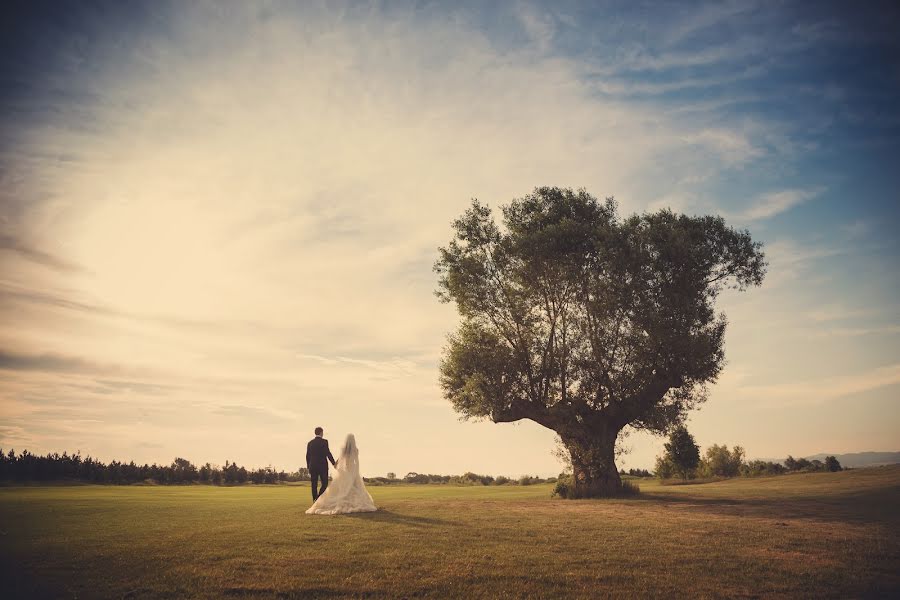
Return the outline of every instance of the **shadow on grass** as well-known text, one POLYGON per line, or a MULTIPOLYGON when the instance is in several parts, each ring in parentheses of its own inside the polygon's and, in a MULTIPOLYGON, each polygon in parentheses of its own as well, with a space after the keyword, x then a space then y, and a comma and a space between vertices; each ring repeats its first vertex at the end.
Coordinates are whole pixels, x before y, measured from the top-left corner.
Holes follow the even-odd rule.
POLYGON ((384 509, 379 509, 374 512, 351 513, 344 515, 345 517, 381 523, 387 523, 404 525, 418 527, 422 527, 440 525, 440 526, 453 525, 453 522, 434 518, 408 515, 397 513, 384 509))
POLYGON ((742 516, 778 519, 808 519, 826 521, 877 523, 896 522, 900 519, 895 508, 900 502, 900 490, 895 489, 854 492, 833 496, 787 496, 783 498, 717 498, 661 492, 645 493, 633 498, 634 501, 655 504, 669 504, 687 509, 727 516, 742 516))
POLYGON ((237 587, 230 587, 222 590, 223 596, 227 597, 254 598, 303 599, 334 598, 372 598, 382 595, 375 592, 366 590, 355 590, 352 595, 345 590, 320 587, 312 587, 295 590, 278 590, 271 588, 237 587))

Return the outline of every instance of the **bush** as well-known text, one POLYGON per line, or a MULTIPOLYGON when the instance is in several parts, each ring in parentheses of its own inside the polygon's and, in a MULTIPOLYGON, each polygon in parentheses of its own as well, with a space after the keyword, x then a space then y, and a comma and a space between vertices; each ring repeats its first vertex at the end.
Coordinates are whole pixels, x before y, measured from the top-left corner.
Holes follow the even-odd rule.
MULTIPOLYGON (((561 474, 557 479, 551 496, 566 499, 578 499, 579 497, 575 488, 574 476, 571 474, 561 474)), ((615 497, 623 497, 639 495, 640 491, 637 485, 626 480, 622 480, 622 487, 615 497)))
POLYGON ((449 482, 453 484, 464 485, 490 485, 495 479, 491 476, 481 475, 471 472, 467 472, 461 476, 455 476, 451 477, 449 482))
POLYGON ((557 479, 552 494, 553 497, 558 497, 566 499, 569 498, 574 497, 574 477, 570 474, 561 474, 557 479))
POLYGON ((701 461, 698 471, 699 476, 704 477, 734 477, 740 474, 742 463, 743 465, 744 450, 739 446, 734 446, 733 450, 729 451, 727 445, 719 446, 715 444, 707 448, 704 458, 701 461))
POLYGON ((668 479, 673 478, 676 472, 675 466, 667 455, 658 456, 656 460, 655 471, 657 477, 661 479, 668 479))
POLYGON ((640 478, 648 477, 652 477, 652 473, 645 469, 636 468, 632 468, 628 470, 627 474, 636 477, 642 477, 640 478))
POLYGON ((769 461, 755 460, 747 463, 741 466, 741 475, 748 477, 776 475, 785 474, 786 468, 781 464, 769 461))
POLYGON ((835 456, 827 456, 825 460, 825 469, 830 472, 834 472, 841 471, 842 467, 838 461, 835 456))

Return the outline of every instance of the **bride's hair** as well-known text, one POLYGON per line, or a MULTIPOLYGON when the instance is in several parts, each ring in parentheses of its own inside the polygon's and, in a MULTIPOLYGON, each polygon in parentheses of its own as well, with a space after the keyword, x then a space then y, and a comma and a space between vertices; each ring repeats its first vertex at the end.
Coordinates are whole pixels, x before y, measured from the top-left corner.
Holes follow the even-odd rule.
POLYGON ((355 437, 352 433, 347 435, 343 449, 343 454, 348 456, 352 454, 357 451, 355 437))

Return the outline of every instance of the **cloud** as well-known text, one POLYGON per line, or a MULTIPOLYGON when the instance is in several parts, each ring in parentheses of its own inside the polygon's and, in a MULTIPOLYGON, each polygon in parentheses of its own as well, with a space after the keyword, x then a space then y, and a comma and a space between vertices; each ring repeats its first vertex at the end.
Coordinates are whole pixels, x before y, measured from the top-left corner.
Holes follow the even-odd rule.
POLYGON ((216 414, 228 417, 238 418, 244 421, 255 424, 276 424, 281 425, 287 422, 295 422, 303 415, 283 410, 278 410, 267 407, 240 405, 223 405, 212 411, 216 414))
POLYGON ((900 325, 886 325, 878 327, 848 327, 830 328, 819 331, 814 334, 818 337, 855 337, 877 335, 895 335, 900 334, 900 325))
POLYGON ((767 193, 760 196, 738 216, 742 219, 753 221, 767 219, 783 213, 820 195, 825 191, 824 186, 804 189, 790 189, 767 193))
POLYGON ((889 386, 900 384, 900 362, 872 369, 861 373, 823 378, 811 381, 795 382, 771 385, 742 386, 739 389, 742 394, 759 398, 767 402, 784 401, 793 404, 816 404, 889 386))
POLYGON ((536 6, 524 2, 520 2, 515 5, 513 14, 537 48, 541 52, 546 52, 551 46, 554 37, 556 33, 556 26, 554 18, 549 14, 540 11, 536 6))
POLYGON ((101 385, 114 391, 122 391, 133 392, 146 395, 163 395, 179 388, 177 386, 143 382, 139 381, 118 380, 98 379, 95 381, 101 385))
POLYGON ((863 239, 866 235, 870 233, 873 227, 873 224, 866 220, 858 219, 843 226, 842 229, 849 239, 863 239))
POLYGON ((713 150, 728 164, 736 164, 746 162, 762 155, 763 151, 751 142, 747 135, 734 130, 722 128, 711 128, 687 135, 684 139, 688 144, 702 146, 713 150))
POLYGON ((840 305, 826 305, 808 312, 807 317, 816 322, 824 322, 844 320, 866 317, 871 316, 878 312, 871 308, 859 309, 847 308, 840 305))
POLYGON ((0 370, 17 371, 81 372, 103 371, 103 368, 79 357, 65 356, 50 353, 40 354, 22 354, 0 350, 0 370))
POLYGON ((757 5, 753 2, 743 1, 732 1, 728 2, 718 2, 702 5, 698 7, 691 5, 690 8, 684 6, 688 15, 672 23, 665 33, 665 44, 671 46, 679 43, 721 23, 732 20, 740 14, 753 11, 757 5))
POLYGON ((80 271, 81 267, 67 260, 45 251, 35 248, 25 241, 13 236, 9 235, 0 234, 0 251, 8 251, 13 252, 28 260, 55 270, 65 272, 73 272, 80 271))
POLYGON ((760 66, 752 66, 735 71, 704 76, 684 77, 675 78, 669 81, 649 80, 637 80, 615 77, 600 76, 594 83, 594 87, 598 92, 614 96, 655 96, 696 89, 720 87, 755 78, 764 74, 764 68, 760 66))
POLYGON ((109 316, 121 315, 121 312, 99 305, 85 302, 69 297, 65 297, 64 292, 36 289, 18 285, 0 282, 0 302, 15 301, 21 303, 43 305, 70 310, 109 316))

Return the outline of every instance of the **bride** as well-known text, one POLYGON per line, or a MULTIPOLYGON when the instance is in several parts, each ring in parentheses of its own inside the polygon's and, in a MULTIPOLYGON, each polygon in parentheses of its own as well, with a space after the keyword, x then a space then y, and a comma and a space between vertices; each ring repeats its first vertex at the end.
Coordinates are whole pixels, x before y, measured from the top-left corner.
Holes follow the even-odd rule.
POLYGON ((359 454, 354 435, 348 434, 341 455, 337 461, 336 470, 333 480, 327 487, 325 491, 306 512, 306 514, 334 514, 358 512, 369 512, 377 510, 372 498, 365 488, 359 469, 359 454))

